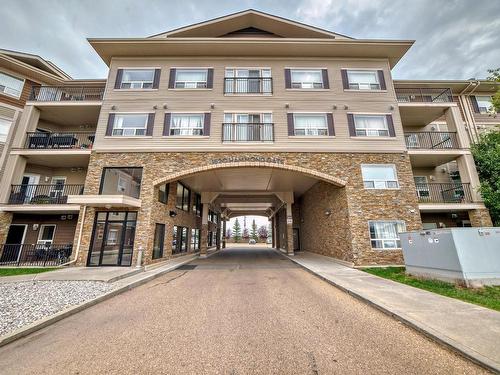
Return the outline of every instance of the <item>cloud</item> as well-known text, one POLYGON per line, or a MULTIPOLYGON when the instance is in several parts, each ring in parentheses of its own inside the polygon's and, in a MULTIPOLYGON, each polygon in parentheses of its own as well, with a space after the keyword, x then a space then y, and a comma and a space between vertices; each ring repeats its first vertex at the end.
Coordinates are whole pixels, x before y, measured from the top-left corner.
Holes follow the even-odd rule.
POLYGON ((252 1, 208 0, 204 1, 188 0, 179 1, 173 0, 85 0, 1 0, 0 17, 3 23, 0 35, 0 47, 38 54, 52 61, 75 78, 104 78, 107 74, 107 68, 87 42, 87 37, 142 37, 248 8, 253 8, 358 38, 415 39, 416 43, 393 71, 395 78, 432 79, 464 79, 472 77, 485 77, 487 69, 500 66, 500 0, 478 0, 440 0, 298 0, 252 1))

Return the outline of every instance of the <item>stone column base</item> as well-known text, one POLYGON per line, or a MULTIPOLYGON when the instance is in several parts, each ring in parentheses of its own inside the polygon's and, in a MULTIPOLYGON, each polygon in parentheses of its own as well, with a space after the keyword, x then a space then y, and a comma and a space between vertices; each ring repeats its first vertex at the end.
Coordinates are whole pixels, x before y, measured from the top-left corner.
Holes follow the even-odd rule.
POLYGON ((477 209, 473 210, 468 210, 469 218, 472 227, 492 227, 493 225, 489 212, 487 209, 477 209))

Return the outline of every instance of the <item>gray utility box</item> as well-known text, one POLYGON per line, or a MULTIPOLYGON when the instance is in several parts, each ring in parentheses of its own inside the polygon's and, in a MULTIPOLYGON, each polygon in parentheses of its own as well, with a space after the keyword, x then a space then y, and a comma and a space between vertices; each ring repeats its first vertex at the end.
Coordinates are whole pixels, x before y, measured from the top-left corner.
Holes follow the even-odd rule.
POLYGON ((417 276, 461 283, 469 287, 475 287, 483 285, 500 285, 500 227, 487 227, 479 228, 457 228, 435 229, 402 233, 400 235, 407 273, 417 276))

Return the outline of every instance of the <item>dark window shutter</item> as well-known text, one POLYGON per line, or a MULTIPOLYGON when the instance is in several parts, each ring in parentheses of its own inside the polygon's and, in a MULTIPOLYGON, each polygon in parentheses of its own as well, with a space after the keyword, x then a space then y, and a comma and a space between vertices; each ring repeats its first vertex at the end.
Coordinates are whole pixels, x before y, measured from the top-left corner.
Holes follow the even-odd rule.
POLYGON ((146 134, 148 136, 152 136, 153 132, 155 115, 154 113, 149 113, 148 116, 146 134))
POLYGON ((476 113, 480 113, 479 105, 478 104, 477 100, 475 96, 470 96, 471 103, 474 111, 476 113))
POLYGON ((106 132, 106 136, 111 136, 112 134, 115 117, 115 114, 111 113, 112 114, 109 114, 107 126, 106 132))
POLYGON ((378 76, 380 87, 381 90, 385 90, 387 89, 385 79, 383 70, 377 70, 378 76))
POLYGON ((285 88, 289 89, 290 88, 292 87, 291 76, 291 71, 290 69, 286 69, 284 70, 285 74, 285 88))
POLYGON ((159 88, 159 84, 161 72, 161 69, 155 69, 153 84, 153 89, 157 89, 159 88))
POLYGON ((121 84, 123 75, 123 69, 118 69, 117 72, 116 77, 115 84, 114 88, 116 89, 120 89, 121 88, 121 84))
POLYGON ((169 83, 168 88, 175 88, 176 68, 172 68, 170 69, 169 78, 169 83))
POLYGON ((210 131, 211 113, 209 112, 204 114, 204 124, 203 135, 206 136, 210 136, 210 131))
POLYGON ((349 134, 351 137, 355 137, 356 135, 356 130, 355 126, 354 115, 352 114, 347 114, 349 133, 349 134))
POLYGON ((170 134, 170 127, 171 117, 171 113, 165 113, 164 119, 163 136, 169 136, 170 134))
POLYGON ((328 113, 326 114, 327 118, 328 134, 330 136, 335 136, 334 124, 333 115, 332 113, 328 113))
POLYGON ((322 75, 323 87, 324 89, 328 89, 330 88, 329 83, 328 74, 328 70, 326 69, 322 69, 322 75))
POLYGON ((288 130, 288 134, 289 136, 293 136, 294 134, 294 120, 293 113, 287 113, 287 118, 288 130))
POLYGON ((213 87, 214 69, 211 68, 207 70, 207 88, 213 88, 213 87))
POLYGON ((389 135, 390 137, 394 137, 396 136, 395 131, 392 115, 386 115, 387 122, 388 126, 389 135))
POLYGON ((347 70, 343 69, 341 70, 341 74, 343 86, 344 89, 349 89, 349 84, 347 70))

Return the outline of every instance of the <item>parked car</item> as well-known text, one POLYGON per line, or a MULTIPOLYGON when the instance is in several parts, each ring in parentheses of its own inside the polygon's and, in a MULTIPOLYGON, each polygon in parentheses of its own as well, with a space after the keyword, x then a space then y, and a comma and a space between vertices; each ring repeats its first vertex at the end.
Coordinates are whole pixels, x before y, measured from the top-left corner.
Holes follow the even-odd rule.
POLYGON ((256 241, 254 239, 250 239, 249 242, 250 245, 252 245, 256 244, 256 241))
POLYGON ((266 244, 272 244, 272 238, 269 238, 269 236, 266 240, 266 244))

